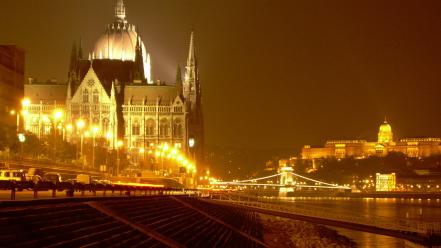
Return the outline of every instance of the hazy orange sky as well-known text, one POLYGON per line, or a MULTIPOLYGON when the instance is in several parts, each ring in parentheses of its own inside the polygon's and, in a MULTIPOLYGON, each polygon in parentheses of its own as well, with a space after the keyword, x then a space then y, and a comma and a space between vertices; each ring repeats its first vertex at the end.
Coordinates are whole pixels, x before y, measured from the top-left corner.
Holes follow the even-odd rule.
MULTIPOLYGON (((185 62, 190 31, 195 30, 201 77, 207 143, 224 146, 280 148, 297 150, 304 144, 322 144, 326 139, 349 138, 375 139, 378 127, 386 114, 397 137, 441 136, 441 97, 441 1, 372 0, 356 1, 226 0, 173 0, 155 1, 125 0, 128 22, 136 25, 151 55, 154 78, 173 82, 177 65, 185 62)), ((43 81, 54 77, 61 81, 66 81, 71 47, 81 36, 85 52, 90 51, 95 41, 104 31, 104 27, 113 20, 114 0, 41 0, 37 1, 19 0, 2 0, 0 20, 0 44, 16 44, 26 49, 26 74, 43 81)))

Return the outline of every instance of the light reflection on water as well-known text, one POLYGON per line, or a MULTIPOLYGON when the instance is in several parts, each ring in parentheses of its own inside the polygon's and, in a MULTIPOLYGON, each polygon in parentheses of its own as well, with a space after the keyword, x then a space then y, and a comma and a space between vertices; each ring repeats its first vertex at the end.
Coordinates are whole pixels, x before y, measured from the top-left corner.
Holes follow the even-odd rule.
MULTIPOLYGON (((417 220, 431 222, 441 222, 441 204, 440 199, 415 199, 393 198, 360 198, 326 197, 287 197, 282 199, 288 201, 299 206, 309 206, 320 207, 336 213, 349 213, 360 216, 361 215, 372 218, 376 216, 399 219, 417 220)), ((355 241, 358 247, 420 247, 412 243, 397 238, 339 228, 333 228, 341 234, 355 241)))

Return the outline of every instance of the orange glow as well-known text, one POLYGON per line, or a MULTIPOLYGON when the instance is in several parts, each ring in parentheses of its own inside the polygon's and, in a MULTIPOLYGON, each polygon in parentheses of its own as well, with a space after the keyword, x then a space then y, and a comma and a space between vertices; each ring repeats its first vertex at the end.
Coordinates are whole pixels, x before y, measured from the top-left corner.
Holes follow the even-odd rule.
POLYGON ((116 185, 133 186, 140 186, 149 187, 164 188, 164 185, 158 184, 139 183, 123 182, 115 182, 112 184, 116 185))

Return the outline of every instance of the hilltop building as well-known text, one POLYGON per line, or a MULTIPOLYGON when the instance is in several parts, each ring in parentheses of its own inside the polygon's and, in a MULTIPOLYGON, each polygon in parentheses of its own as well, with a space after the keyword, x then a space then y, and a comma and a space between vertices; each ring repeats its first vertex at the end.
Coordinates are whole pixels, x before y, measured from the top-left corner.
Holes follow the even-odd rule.
POLYGON ((123 143, 124 149, 128 151, 131 162, 136 165, 142 156, 152 147, 156 147, 166 143, 187 153, 197 160, 201 160, 204 143, 204 135, 201 99, 201 88, 193 32, 191 33, 188 57, 183 81, 179 67, 175 84, 167 84, 158 80, 154 81, 151 75, 150 55, 135 26, 127 22, 124 0, 116 0, 114 20, 96 42, 93 50, 85 59, 81 44, 74 44, 71 54, 67 83, 60 84, 53 82, 39 83, 31 79, 25 86, 25 97, 29 99, 23 107, 26 114, 25 128, 41 138, 47 137, 54 132, 62 133, 67 141, 77 143, 88 136, 98 140, 102 146, 115 149, 123 143), (193 146, 188 146, 190 139, 193 146))
POLYGON ((358 159, 373 156, 384 156, 391 152, 400 152, 410 157, 426 157, 441 154, 441 138, 405 138, 394 140, 394 137, 391 125, 385 120, 380 126, 379 129, 377 141, 370 142, 365 140, 331 140, 326 142, 324 146, 318 147, 313 147, 309 145, 305 145, 302 149, 301 155, 302 159, 306 159, 311 160, 323 158, 340 158, 353 157, 358 159))

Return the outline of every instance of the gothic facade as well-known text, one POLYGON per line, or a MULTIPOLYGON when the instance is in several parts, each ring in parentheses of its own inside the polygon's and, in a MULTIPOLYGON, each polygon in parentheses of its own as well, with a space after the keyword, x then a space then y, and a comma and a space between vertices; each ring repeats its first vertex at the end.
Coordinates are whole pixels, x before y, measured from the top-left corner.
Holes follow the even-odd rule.
POLYGON ((201 100, 201 89, 193 32, 190 37, 189 52, 183 81, 179 67, 175 84, 168 84, 151 78, 150 56, 135 26, 127 22, 123 0, 117 0, 113 23, 107 26, 104 34, 98 39, 92 52, 84 59, 81 44, 72 47, 67 84, 60 84, 51 82, 39 83, 31 79, 25 86, 25 97, 30 100, 23 107, 25 114, 25 128, 41 137, 48 135, 54 130, 62 134, 67 141, 76 142, 85 135, 102 140, 102 144, 114 150, 121 142, 134 160, 152 147, 164 144, 175 147, 188 154, 196 160, 202 159, 204 136, 201 100), (195 145, 188 146, 190 138, 195 145))

